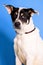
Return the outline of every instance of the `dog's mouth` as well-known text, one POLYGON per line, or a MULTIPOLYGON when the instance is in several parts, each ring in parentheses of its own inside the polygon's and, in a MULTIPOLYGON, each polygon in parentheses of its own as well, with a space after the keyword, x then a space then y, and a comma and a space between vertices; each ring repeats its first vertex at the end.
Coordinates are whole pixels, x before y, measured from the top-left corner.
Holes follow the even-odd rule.
POLYGON ((17 29, 21 29, 21 27, 19 26, 15 27, 17 26, 14 26, 16 30, 17 29))

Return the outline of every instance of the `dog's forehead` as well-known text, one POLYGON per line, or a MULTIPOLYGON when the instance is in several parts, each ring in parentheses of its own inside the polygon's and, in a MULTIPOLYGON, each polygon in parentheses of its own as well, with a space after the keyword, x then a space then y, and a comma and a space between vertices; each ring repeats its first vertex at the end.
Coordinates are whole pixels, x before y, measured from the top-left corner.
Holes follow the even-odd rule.
POLYGON ((18 11, 19 12, 20 12, 25 8, 21 7, 20 7, 18 11))
POLYGON ((22 12, 21 11, 23 12, 28 9, 24 7, 20 7, 18 11, 18 12, 22 12))

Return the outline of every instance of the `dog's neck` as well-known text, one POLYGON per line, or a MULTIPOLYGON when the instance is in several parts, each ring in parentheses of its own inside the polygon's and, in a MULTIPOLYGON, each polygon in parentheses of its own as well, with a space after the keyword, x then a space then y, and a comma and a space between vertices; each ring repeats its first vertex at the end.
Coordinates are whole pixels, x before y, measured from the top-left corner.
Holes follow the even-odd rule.
POLYGON ((34 29, 28 32, 25 32, 25 34, 28 34, 33 32, 33 30, 34 32, 36 28, 34 26, 34 29))

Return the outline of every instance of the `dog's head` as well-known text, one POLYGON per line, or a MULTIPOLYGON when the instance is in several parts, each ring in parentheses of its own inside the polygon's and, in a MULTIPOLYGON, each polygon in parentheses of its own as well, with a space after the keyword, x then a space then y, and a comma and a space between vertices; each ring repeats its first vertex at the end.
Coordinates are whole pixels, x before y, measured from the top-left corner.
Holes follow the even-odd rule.
POLYGON ((11 16, 13 24, 15 28, 16 32, 21 33, 23 33, 32 29, 31 27, 33 27, 33 23, 31 19, 32 15, 37 13, 38 12, 31 8, 17 8, 11 5, 5 5, 6 8, 8 12, 11 16))

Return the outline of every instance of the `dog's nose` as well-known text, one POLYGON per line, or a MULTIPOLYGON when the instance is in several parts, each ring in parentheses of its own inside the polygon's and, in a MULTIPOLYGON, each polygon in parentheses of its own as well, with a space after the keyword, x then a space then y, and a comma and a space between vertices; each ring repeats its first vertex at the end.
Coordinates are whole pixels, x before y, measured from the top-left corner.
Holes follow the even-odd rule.
POLYGON ((16 28, 19 28, 20 26, 20 22, 15 22, 15 24, 14 24, 16 28))

